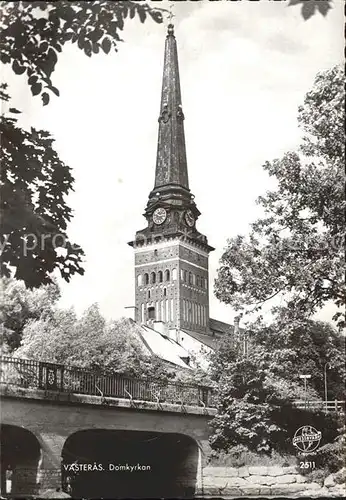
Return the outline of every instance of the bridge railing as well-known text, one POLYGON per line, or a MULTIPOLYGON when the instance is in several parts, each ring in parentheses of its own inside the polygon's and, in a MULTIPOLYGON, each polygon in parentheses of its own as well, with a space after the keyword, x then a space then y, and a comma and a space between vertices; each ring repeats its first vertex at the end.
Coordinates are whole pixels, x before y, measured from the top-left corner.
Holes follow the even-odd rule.
POLYGON ((311 409, 315 410, 320 409, 329 412, 345 412, 345 401, 332 400, 328 401, 311 401, 298 400, 294 401, 294 406, 301 409, 311 409))
POLYGON ((117 374, 110 375, 81 368, 39 361, 2 356, 0 360, 1 365, 0 376, 0 383, 4 385, 12 385, 24 388, 32 388, 69 393, 104 396, 162 403, 168 403, 195 406, 204 406, 209 407, 213 406, 213 394, 209 387, 180 384, 171 382, 167 383, 155 380, 133 379, 117 374))

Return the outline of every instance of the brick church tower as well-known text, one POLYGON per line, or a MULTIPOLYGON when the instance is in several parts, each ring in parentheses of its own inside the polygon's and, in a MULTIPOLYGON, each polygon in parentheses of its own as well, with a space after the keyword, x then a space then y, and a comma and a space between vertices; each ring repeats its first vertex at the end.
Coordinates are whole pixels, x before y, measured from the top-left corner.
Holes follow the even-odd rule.
POLYGON ((158 138, 158 143, 154 189, 150 193, 144 216, 147 221, 147 226, 136 233, 135 240, 129 243, 134 249, 135 257, 135 291, 136 321, 148 325, 154 321, 163 321, 168 329, 184 329, 202 333, 209 333, 209 303, 208 262, 209 252, 215 249, 208 245, 207 237, 197 231, 196 222, 200 214, 189 188, 184 129, 184 116, 182 106, 178 62, 177 47, 173 25, 169 24, 165 45, 164 63, 158 138))

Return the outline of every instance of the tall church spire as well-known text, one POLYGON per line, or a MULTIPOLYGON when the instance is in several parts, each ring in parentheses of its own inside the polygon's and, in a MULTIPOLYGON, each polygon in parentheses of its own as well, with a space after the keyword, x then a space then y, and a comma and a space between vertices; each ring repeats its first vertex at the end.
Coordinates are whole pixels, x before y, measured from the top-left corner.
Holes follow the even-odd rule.
POLYGON ((177 329, 184 328, 204 333, 209 332, 209 305, 208 262, 209 254, 213 249, 208 243, 207 237, 198 231, 196 225, 200 214, 192 194, 189 189, 182 108, 177 49, 173 26, 170 23, 166 37, 158 137, 158 143, 154 189, 150 192, 144 215, 147 222, 146 227, 136 232, 135 240, 128 243, 134 248, 135 264, 136 321, 149 324, 155 321, 163 321, 168 329, 177 329))
POLYGON ((165 186, 172 185, 177 185, 189 191, 184 129, 184 115, 182 109, 181 94, 178 61, 177 47, 173 25, 169 23, 165 46, 163 75, 159 124, 158 143, 155 180, 155 189, 165 186))

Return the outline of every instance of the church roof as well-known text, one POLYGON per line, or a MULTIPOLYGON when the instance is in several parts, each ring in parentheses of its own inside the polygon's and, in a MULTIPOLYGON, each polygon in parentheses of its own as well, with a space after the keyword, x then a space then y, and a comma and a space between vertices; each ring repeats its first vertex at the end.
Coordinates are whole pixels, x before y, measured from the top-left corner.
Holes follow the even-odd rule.
POLYGON ((220 334, 225 334, 234 333, 234 326, 230 324, 217 320, 210 318, 209 321, 209 325, 210 329, 213 333, 217 335, 220 334))
POLYGON ((184 331, 184 332, 200 342, 210 348, 214 350, 216 349, 218 341, 218 338, 213 336, 209 334, 204 334, 199 332, 195 332, 190 330, 181 330, 184 331))
POLYGON ((189 352, 172 339, 166 336, 146 325, 140 325, 138 332, 145 346, 155 355, 167 362, 182 367, 180 368, 191 369, 191 367, 185 362, 183 358, 189 358, 190 356, 189 352))

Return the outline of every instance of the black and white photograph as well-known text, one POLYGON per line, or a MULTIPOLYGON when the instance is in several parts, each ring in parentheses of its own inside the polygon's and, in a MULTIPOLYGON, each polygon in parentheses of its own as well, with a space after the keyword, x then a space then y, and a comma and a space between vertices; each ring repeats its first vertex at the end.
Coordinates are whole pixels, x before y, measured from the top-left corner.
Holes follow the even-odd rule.
POLYGON ((53 1, 0 1, 0 142, 1 146, 0 183, 0 313, 1 327, 0 380, 0 499, 213 499, 346 498, 345 353, 345 131, 344 0, 111 0, 53 1))

